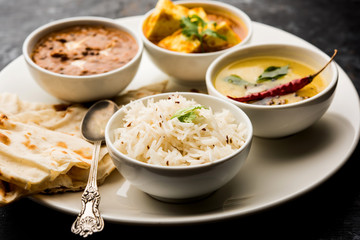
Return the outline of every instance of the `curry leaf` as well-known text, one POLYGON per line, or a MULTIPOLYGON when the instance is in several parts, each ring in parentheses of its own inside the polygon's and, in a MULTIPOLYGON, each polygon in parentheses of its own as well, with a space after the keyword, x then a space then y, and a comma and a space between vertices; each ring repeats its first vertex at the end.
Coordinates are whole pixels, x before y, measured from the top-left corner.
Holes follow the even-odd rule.
POLYGON ((198 116, 197 109, 205 108, 207 107, 201 106, 192 106, 185 108, 181 109, 174 113, 174 115, 170 118, 172 119, 177 117, 180 122, 189 123, 193 122, 198 116))
POLYGON ((224 81, 232 84, 241 86, 246 85, 251 85, 253 84, 245 80, 239 76, 234 74, 228 76, 223 79, 224 81))
POLYGON ((263 73, 258 77, 257 82, 263 82, 269 80, 274 80, 278 79, 283 76, 287 74, 289 66, 287 64, 286 66, 280 67, 275 66, 271 66, 265 69, 263 73))

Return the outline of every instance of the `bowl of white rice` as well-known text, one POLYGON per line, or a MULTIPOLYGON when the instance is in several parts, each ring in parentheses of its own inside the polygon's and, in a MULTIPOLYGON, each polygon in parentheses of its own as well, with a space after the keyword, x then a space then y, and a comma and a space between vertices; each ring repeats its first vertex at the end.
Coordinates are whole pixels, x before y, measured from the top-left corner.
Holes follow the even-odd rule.
POLYGON ((106 143, 111 157, 117 169, 132 185, 157 199, 170 202, 188 201, 201 198, 212 193, 230 181, 239 171, 246 159, 250 150, 253 133, 251 121, 241 109, 226 101, 206 94, 183 92, 160 94, 143 98, 132 102, 118 110, 109 121, 106 127, 105 134, 106 143))

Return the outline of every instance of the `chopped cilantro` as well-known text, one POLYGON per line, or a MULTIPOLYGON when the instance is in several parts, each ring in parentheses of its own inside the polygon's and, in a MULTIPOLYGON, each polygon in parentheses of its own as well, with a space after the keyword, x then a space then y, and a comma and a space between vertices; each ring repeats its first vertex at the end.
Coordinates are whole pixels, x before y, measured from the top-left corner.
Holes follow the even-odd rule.
POLYGON ((205 108, 207 107, 201 106, 192 106, 185 108, 181 109, 174 113, 174 115, 170 118, 172 119, 177 117, 180 122, 189 123, 193 122, 198 116, 197 109, 205 108))

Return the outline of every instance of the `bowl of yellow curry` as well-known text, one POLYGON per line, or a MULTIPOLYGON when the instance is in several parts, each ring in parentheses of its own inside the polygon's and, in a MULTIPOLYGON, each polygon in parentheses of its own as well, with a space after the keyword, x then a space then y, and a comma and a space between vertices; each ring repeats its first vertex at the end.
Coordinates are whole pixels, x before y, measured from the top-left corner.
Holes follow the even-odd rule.
POLYGON ((140 26, 140 34, 146 49, 152 61, 158 68, 171 77, 183 83, 198 81, 204 81, 206 71, 212 61, 222 54, 230 50, 241 46, 248 42, 252 34, 252 26, 250 18, 241 10, 231 5, 215 1, 179 1, 173 2, 169 0, 159 0, 154 9, 148 12, 144 17, 140 26))
POLYGON ((320 50, 287 44, 260 44, 245 47, 225 54, 216 59, 210 66, 206 74, 206 85, 209 94, 229 101, 242 109, 250 118, 254 127, 254 136, 271 138, 282 137, 294 134, 307 128, 321 118, 331 104, 338 81, 338 73, 336 64, 332 61, 336 54, 336 49, 331 58, 320 50))

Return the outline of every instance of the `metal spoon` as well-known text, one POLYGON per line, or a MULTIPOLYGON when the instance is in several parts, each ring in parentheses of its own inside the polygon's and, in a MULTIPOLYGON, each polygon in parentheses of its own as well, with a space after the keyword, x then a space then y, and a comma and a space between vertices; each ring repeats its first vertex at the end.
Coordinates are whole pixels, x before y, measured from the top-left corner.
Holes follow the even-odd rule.
POLYGON ((97 172, 100 148, 105 138, 105 127, 109 119, 118 108, 118 106, 113 102, 109 100, 101 100, 92 105, 84 117, 81 124, 81 132, 84 138, 94 143, 93 155, 87 185, 81 198, 82 208, 77 218, 71 228, 72 232, 81 236, 86 237, 92 233, 101 231, 105 225, 99 211, 100 195, 97 185, 97 172))

